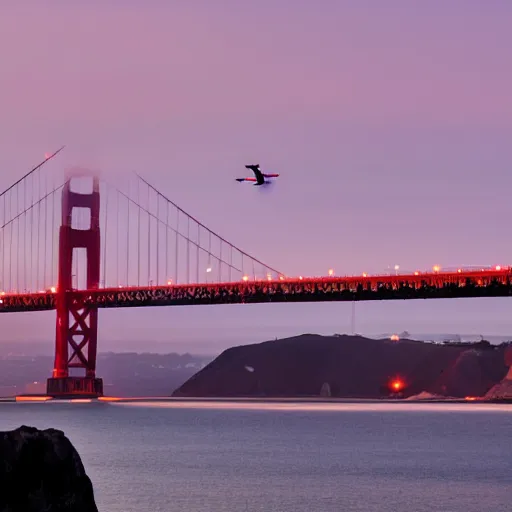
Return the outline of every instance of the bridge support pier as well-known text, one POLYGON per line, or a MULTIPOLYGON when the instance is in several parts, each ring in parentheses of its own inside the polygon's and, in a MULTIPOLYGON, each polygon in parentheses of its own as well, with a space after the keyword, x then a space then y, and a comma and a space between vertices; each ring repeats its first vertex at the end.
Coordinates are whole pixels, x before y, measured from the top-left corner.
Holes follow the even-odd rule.
POLYGON ((86 304, 83 297, 74 293, 72 280, 73 258, 74 249, 86 249, 86 289, 99 289, 100 271, 100 227, 99 223, 100 205, 99 179, 92 176, 92 192, 88 194, 73 192, 70 187, 72 178, 68 176, 62 195, 62 222, 59 234, 59 278, 57 292, 57 315, 55 360, 52 378, 47 380, 47 394, 55 398, 98 397, 103 395, 103 386, 102 379, 96 377, 97 334, 98 326, 98 306, 86 304), (85 229, 76 229, 72 227, 73 212, 74 208, 90 209, 90 226, 85 229), (70 370, 76 370, 85 375, 70 375, 70 370))
POLYGON ((59 378, 51 378, 47 379, 47 395, 57 398, 76 397, 96 398, 103 395, 103 382, 101 378, 77 377, 63 377, 59 378))

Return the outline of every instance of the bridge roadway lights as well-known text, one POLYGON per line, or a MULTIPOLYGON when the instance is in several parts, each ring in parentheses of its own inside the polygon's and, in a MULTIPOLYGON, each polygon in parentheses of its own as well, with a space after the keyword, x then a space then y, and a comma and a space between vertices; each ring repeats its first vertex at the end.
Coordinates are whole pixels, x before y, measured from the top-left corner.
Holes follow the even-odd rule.
POLYGON ((66 399, 67 398, 97 398, 103 396, 103 382, 101 378, 89 377, 64 377, 60 378, 51 378, 47 379, 47 395, 56 398, 66 399))

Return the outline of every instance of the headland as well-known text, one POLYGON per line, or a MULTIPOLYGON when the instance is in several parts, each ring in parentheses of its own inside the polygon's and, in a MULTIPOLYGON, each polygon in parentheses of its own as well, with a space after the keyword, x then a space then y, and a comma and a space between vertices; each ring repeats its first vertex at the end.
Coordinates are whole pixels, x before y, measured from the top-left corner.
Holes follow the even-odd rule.
POLYGON ((412 340, 373 339, 347 335, 325 336, 306 334, 300 336, 231 348, 225 351, 174 391, 173 397, 192 398, 239 397, 292 398, 321 397, 331 399, 360 399, 459 400, 490 398, 486 395, 506 378, 509 368, 505 361, 505 353, 510 349, 508 344, 492 345, 485 341, 474 343, 430 343, 412 340))

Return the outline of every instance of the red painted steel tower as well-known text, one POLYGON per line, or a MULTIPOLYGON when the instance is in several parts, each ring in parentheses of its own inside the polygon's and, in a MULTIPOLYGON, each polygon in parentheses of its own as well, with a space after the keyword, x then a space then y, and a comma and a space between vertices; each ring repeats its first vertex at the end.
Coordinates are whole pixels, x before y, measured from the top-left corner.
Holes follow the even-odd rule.
POLYGON ((73 177, 69 175, 64 186, 62 196, 62 222, 59 235, 59 273, 57 293, 57 315, 55 360, 52 378, 47 380, 47 395, 55 397, 96 397, 104 395, 102 379, 96 377, 98 310, 97 306, 86 304, 84 297, 74 293, 72 279, 72 269, 74 249, 86 249, 86 289, 99 289, 100 271, 100 202, 99 179, 94 176, 88 176, 92 181, 92 192, 88 194, 71 191, 71 184, 73 177), (90 213, 90 225, 85 229, 72 228, 73 210, 77 208, 89 209, 90 213), (69 374, 72 369, 78 369, 86 374, 75 376, 69 374))

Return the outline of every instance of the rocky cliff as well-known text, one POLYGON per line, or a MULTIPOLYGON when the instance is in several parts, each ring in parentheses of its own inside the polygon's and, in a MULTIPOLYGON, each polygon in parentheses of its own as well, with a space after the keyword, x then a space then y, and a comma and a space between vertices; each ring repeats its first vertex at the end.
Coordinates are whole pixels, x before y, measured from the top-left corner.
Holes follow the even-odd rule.
POLYGON ((425 392, 450 397, 482 396, 506 375, 507 368, 504 363, 503 348, 491 346, 485 343, 470 345, 441 345, 408 340, 392 341, 388 339, 375 340, 357 336, 323 336, 306 334, 301 336, 228 349, 174 392, 173 396, 190 397, 216 397, 261 396, 274 397, 327 396, 351 398, 376 398, 398 395, 406 397, 425 392), (400 383, 399 388, 392 388, 395 382, 400 383))
POLYGON ((94 498, 92 483, 86 473, 79 455, 64 433, 55 429, 40 430, 31 427, 23 426, 15 430, 7 432, 0 432, 0 512, 98 512, 94 498))
POLYGON ((504 361, 508 371, 504 378, 489 390, 486 396, 487 399, 492 400, 503 400, 512 401, 512 345, 506 349, 504 356, 505 361, 504 361))

